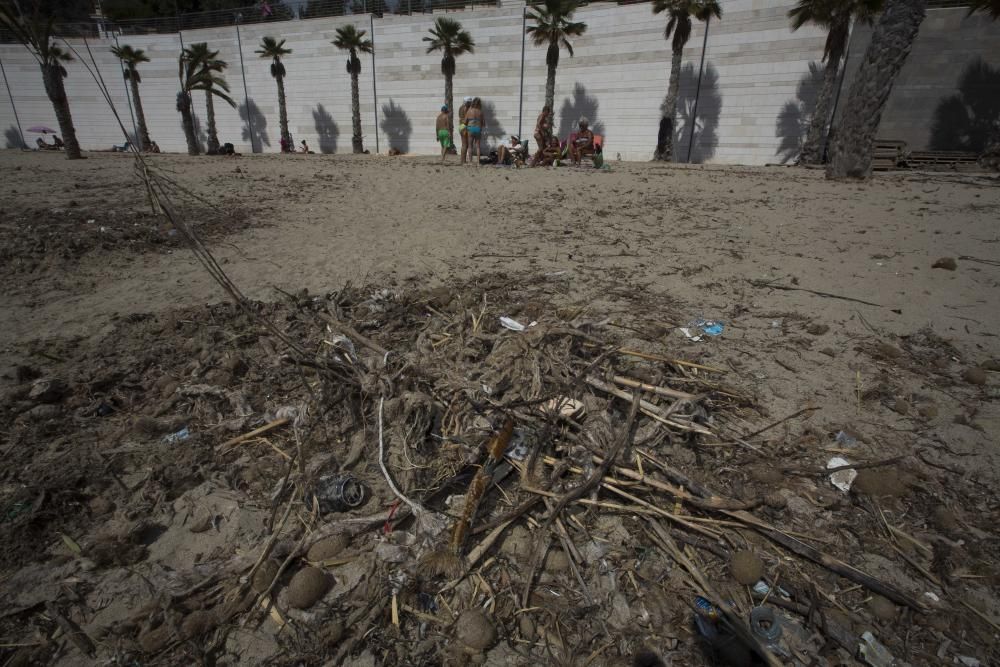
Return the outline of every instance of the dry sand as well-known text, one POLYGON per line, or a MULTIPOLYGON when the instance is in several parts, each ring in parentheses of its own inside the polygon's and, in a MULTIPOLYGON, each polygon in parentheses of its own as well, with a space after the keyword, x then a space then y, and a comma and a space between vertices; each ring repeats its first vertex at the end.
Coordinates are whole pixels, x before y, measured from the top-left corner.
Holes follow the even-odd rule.
MULTIPOLYGON (((425 158, 362 156, 245 156, 236 159, 158 155, 149 159, 182 186, 237 218, 230 222, 202 203, 185 199, 185 210, 233 281, 250 297, 270 302, 303 289, 325 294, 349 281, 373 286, 430 288, 503 273, 532 280, 553 302, 599 314, 608 331, 654 330, 659 352, 727 369, 726 382, 755 397, 760 420, 745 424, 744 435, 805 408, 819 408, 771 429, 758 443, 778 459, 790 445, 821 466, 841 428, 859 437, 852 459, 907 458, 874 485, 894 479, 903 500, 888 505, 890 517, 907 516, 911 502, 924 510, 939 501, 928 489, 953 489, 958 519, 978 539, 974 572, 984 563, 995 569, 1000 376, 988 369, 984 384, 969 383, 967 370, 1000 358, 997 282, 1000 277, 1000 183, 996 176, 935 173, 884 174, 862 184, 826 182, 820 172, 786 168, 700 167, 611 163, 611 170, 466 168, 425 158), (699 317, 724 322, 724 334, 691 342, 678 329, 699 317), (931 267, 942 256, 956 259, 956 270, 931 267)), ((124 321, 224 300, 224 294, 177 239, 150 214, 128 156, 102 154, 71 163, 54 154, 0 153, 5 192, 0 213, 0 272, 5 284, 0 300, 0 390, 19 384, 16 366, 46 367, 77 346, 83 349, 124 321)), ((164 538, 148 537, 150 560, 180 570, 198 560, 184 549, 187 532, 171 528, 164 538)), ((207 532, 208 548, 222 550, 248 542, 267 512, 258 507, 220 534, 207 532)), ((994 570, 980 582, 976 575, 962 583, 984 614, 1000 619, 994 570)), ((755 464, 753 452, 735 450, 739 457, 711 472, 725 488, 742 485, 755 464)), ((198 486, 175 502, 211 504, 218 515, 233 516, 234 500, 198 486)), ((953 648, 986 657, 988 629, 953 648)), ((898 581, 900 570, 880 571, 869 553, 858 564, 898 581)), ((807 501, 792 496, 787 511, 812 517, 807 501)), ((8 469, 0 491, 9 496, 22 480, 8 469)), ((244 655, 266 655, 274 644, 243 644, 244 655)), ((829 485, 808 500, 825 508, 829 485)), ((778 484, 764 472, 751 472, 761 483, 778 484)), ((30 536, 58 546, 57 535, 30 536)))
MULTIPOLYGON (((691 317, 724 320, 727 329, 721 342, 690 343, 677 331, 666 340, 677 349, 697 348, 759 390, 774 414, 791 412, 809 401, 822 406, 828 420, 856 420, 857 372, 864 388, 886 380, 884 372, 859 355, 858 349, 880 341, 894 344, 925 329, 950 342, 962 357, 953 361, 952 375, 999 356, 1000 184, 995 176, 919 172, 879 175, 867 183, 828 183, 818 171, 777 168, 612 164, 612 170, 462 168, 453 161, 441 167, 433 158, 256 155, 224 160, 160 154, 151 162, 221 209, 247 211, 249 229, 213 245, 213 251, 233 280, 252 298, 270 300, 302 288, 321 293, 350 281, 431 286, 492 272, 562 272, 572 299, 612 309, 623 306, 621 299, 604 291, 607 279, 678 300, 691 317), (808 293, 755 287, 755 280, 820 291, 879 304, 872 306, 808 293), (933 269, 934 261, 945 256, 957 258, 958 270, 933 269), (811 322, 831 327, 822 337, 805 333, 811 322)), ((52 257, 37 270, 8 276, 1 300, 4 354, 13 361, 29 340, 52 335, 92 336, 106 331, 116 317, 223 300, 223 293, 186 250, 177 248, 153 253, 94 252, 66 264, 52 257)), ((87 161, 69 162, 56 155, 6 151, 0 157, 7 188, 1 224, 14 230, 75 214, 84 235, 129 228, 128 210, 145 211, 144 194, 125 155, 93 155, 87 161)), ((971 469, 993 469, 992 442, 1000 429, 995 401, 978 406, 975 421, 986 430, 947 427, 949 443, 978 457, 964 460, 971 469)), ((941 423, 964 409, 960 399, 890 374, 903 394, 917 392, 940 405, 941 423)), ((899 428, 897 415, 861 416, 899 428)))

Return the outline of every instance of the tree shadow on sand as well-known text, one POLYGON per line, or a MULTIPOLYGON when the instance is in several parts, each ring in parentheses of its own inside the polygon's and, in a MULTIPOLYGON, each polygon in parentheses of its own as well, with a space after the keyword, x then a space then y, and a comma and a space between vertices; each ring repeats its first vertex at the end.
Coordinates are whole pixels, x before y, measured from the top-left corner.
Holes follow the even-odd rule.
POLYGON ((689 145, 693 145, 690 151, 690 163, 701 163, 713 158, 718 144, 717 130, 722 107, 722 99, 718 84, 719 77, 716 68, 710 63, 706 63, 701 84, 700 96, 697 92, 697 71, 692 63, 683 66, 680 76, 680 86, 677 105, 677 125, 675 130, 673 162, 688 162, 689 145), (697 111, 695 105, 696 95, 697 96, 697 111))
POLYGON ((958 92, 941 100, 935 110, 931 128, 930 149, 938 151, 963 151, 975 153, 984 153, 992 133, 1000 133, 1000 69, 992 67, 978 57, 966 66, 958 80, 958 92))
POLYGON ((503 140, 506 136, 506 131, 499 121, 496 114, 496 108, 494 102, 482 102, 483 126, 483 148, 492 141, 503 140))
POLYGON ((262 146, 271 146, 267 132, 267 120, 252 98, 247 98, 245 102, 238 107, 239 116, 243 124, 241 133, 242 141, 251 143, 252 152, 262 152, 262 146))
POLYGON ((823 68, 819 62, 809 62, 809 70, 799 81, 796 92, 796 99, 785 102, 775 122, 775 136, 781 139, 776 154, 784 164, 798 159, 807 136, 823 78, 823 68))
POLYGON ((337 141, 340 132, 338 127, 331 114, 326 110, 322 104, 318 104, 316 108, 312 112, 315 130, 318 136, 319 148, 320 152, 324 154, 335 153, 337 148, 337 141))
POLYGON ((11 149, 27 149, 28 147, 22 136, 20 131, 16 126, 12 125, 5 132, 6 148, 11 149))
POLYGON ((572 133, 578 131, 578 121, 585 116, 590 122, 590 129, 594 134, 603 136, 605 132, 605 125, 597 119, 599 103, 596 97, 588 96, 586 87, 577 82, 574 86, 573 95, 564 99, 560 111, 560 118, 557 136, 565 139, 572 133))
POLYGON ((381 109, 382 113, 382 119, 380 126, 387 140, 390 149, 394 148, 403 153, 408 153, 410 149, 410 138, 412 134, 412 124, 407 113, 390 98, 388 104, 383 104, 381 109))

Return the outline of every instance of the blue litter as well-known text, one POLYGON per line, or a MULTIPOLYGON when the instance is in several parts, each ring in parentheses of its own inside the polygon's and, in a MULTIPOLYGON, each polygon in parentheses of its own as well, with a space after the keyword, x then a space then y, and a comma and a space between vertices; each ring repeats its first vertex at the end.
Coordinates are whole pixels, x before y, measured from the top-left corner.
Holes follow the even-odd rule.
POLYGON ((699 319, 692 323, 692 326, 699 328, 704 333, 711 336, 717 336, 722 334, 724 330, 724 325, 722 322, 711 320, 699 319))
POLYGON ((163 442, 167 444, 174 444, 185 441, 190 438, 190 433, 188 427, 185 427, 175 433, 164 436, 163 442))

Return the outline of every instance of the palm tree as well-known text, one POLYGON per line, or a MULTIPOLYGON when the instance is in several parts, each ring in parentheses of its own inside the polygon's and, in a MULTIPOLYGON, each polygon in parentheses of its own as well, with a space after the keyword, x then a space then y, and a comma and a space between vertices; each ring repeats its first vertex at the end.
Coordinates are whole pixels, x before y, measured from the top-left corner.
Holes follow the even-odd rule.
POLYGON ((654 0, 652 10, 655 15, 666 11, 670 15, 663 34, 665 39, 672 39, 672 60, 667 95, 662 107, 664 118, 668 120, 669 131, 665 134, 662 144, 658 145, 654 159, 669 161, 672 156, 672 148, 683 55, 683 50, 692 33, 692 17, 698 20, 707 22, 712 17, 721 18, 722 10, 717 0, 654 0))
MULTIPOLYGON (((213 87, 217 85, 224 91, 228 93, 230 89, 224 78, 214 75, 203 79, 206 85, 205 91, 206 101, 206 126, 208 141, 206 150, 210 153, 216 153, 221 145, 218 138, 214 106, 213 87)), ((185 49, 188 59, 199 64, 199 67, 212 73, 221 73, 229 66, 226 62, 218 59, 219 51, 210 50, 206 42, 194 43, 185 49)))
POLYGON ((282 57, 291 54, 293 50, 284 48, 285 40, 277 41, 272 37, 262 37, 260 48, 254 52, 262 58, 272 58, 270 69, 271 75, 276 80, 278 95, 279 119, 280 131, 282 140, 281 144, 292 148, 292 140, 289 131, 285 92, 283 80, 286 74, 285 67, 281 61, 282 57))
POLYGON ((827 178, 867 178, 871 173, 873 148, 882 113, 897 75, 904 65, 925 14, 927 0, 887 0, 882 14, 874 29, 870 42, 854 80, 831 146, 830 162, 827 167, 827 178))
POLYGON ((188 155, 198 155, 200 151, 195 132, 192 108, 191 92, 197 90, 203 90, 208 98, 218 97, 233 107, 237 104, 226 94, 229 88, 223 78, 216 75, 215 70, 205 66, 204 62, 192 58, 190 48, 183 50, 179 58, 179 78, 181 87, 177 97, 177 110, 182 114, 182 123, 188 147, 188 155))
POLYGON ((571 21, 573 14, 580 4, 582 0, 534 0, 529 4, 530 10, 526 18, 534 20, 534 25, 528 26, 527 31, 536 46, 547 46, 546 62, 547 72, 545 103, 549 108, 554 108, 555 76, 560 54, 560 47, 565 48, 572 58, 574 49, 567 38, 582 36, 588 27, 585 23, 571 21))
MULTIPOLYGON (((985 167, 1000 170, 1000 119, 993 119, 992 130, 987 139, 985 150, 979 162, 985 167)), ((995 21, 1000 19, 1000 0, 973 0, 970 4, 969 15, 978 12, 983 12, 995 21)))
POLYGON ((969 4, 969 15, 978 12, 982 12, 987 14, 994 20, 1000 19, 1000 0, 972 0, 969 4))
POLYGON ((352 96, 352 122, 353 128, 352 141, 353 153, 364 153, 361 129, 360 111, 359 78, 361 71, 361 62, 358 56, 358 52, 367 53, 373 53, 373 45, 371 40, 365 38, 366 30, 357 30, 354 25, 347 25, 336 29, 336 39, 332 42, 338 49, 350 51, 347 63, 347 71, 351 74, 352 96))
POLYGON ((823 59, 826 64, 807 133, 799 158, 802 164, 822 164, 827 125, 835 92, 840 64, 847 48, 852 18, 869 25, 882 7, 883 0, 799 0, 798 4, 788 13, 793 30, 797 30, 810 22, 827 30, 823 59))
POLYGON ((423 41, 428 42, 427 54, 437 51, 442 52, 441 70, 445 78, 445 101, 449 111, 449 136, 454 146, 453 127, 454 108, 453 103, 453 79, 456 69, 456 57, 466 53, 473 53, 475 44, 470 34, 462 28, 461 23, 453 19, 441 17, 436 19, 434 27, 429 30, 431 37, 424 37, 423 41))
POLYGON ((15 38, 26 47, 39 64, 42 73, 45 90, 53 106, 65 146, 67 159, 82 159, 81 150, 75 134, 69 103, 62 80, 68 75, 63 63, 72 61, 72 57, 52 42, 53 16, 42 12, 42 3, 31 3, 34 7, 33 15, 27 16, 19 10, 16 14, 10 6, 6 4, 0 7, 0 26, 12 33, 15 38))
POLYGON ((128 45, 111 47, 111 52, 120 59, 125 67, 124 72, 125 79, 130 82, 131 91, 138 129, 140 146, 142 151, 149 151, 152 147, 145 119, 138 86, 141 81, 141 77, 137 69, 137 64, 151 61, 145 54, 143 49, 135 49, 128 45))

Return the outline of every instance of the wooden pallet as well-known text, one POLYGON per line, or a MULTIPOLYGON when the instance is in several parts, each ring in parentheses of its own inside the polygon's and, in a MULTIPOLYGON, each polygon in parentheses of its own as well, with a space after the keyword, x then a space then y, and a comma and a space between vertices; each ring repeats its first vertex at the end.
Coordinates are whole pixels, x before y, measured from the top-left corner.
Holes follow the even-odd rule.
POLYGON ((937 169, 955 169, 960 166, 967 167, 975 167, 978 163, 978 155, 973 153, 953 151, 912 151, 905 162, 909 168, 937 169))

